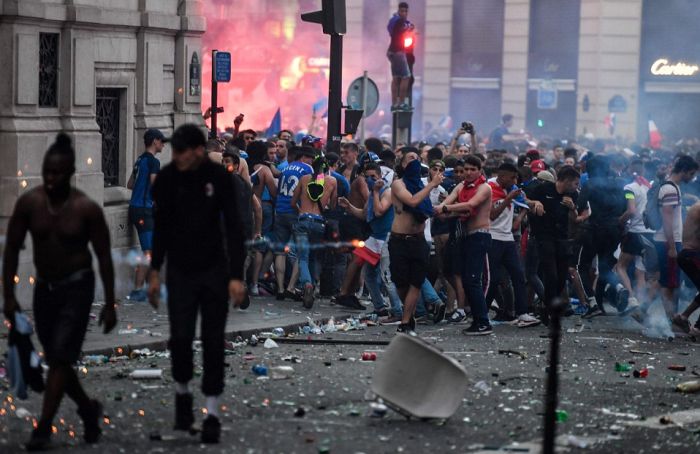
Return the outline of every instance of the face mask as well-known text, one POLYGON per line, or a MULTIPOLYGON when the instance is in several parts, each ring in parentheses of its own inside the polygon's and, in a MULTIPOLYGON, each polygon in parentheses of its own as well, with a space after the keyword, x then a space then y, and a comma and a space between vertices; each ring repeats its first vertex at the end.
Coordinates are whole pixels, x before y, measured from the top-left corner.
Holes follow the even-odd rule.
POLYGON ((406 166, 404 174, 405 177, 414 178, 420 177, 421 171, 421 162, 417 159, 412 161, 406 166))
POLYGON ((376 182, 376 179, 372 177, 365 177, 365 180, 367 184, 369 190, 372 191, 376 182))

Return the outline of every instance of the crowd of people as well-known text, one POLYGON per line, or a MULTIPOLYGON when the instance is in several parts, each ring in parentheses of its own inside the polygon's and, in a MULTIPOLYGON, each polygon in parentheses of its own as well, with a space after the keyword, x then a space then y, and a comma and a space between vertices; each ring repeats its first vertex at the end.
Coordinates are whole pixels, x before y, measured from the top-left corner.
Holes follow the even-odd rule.
MULTIPOLYGON (((690 322, 700 305, 700 293, 686 306, 679 304, 700 286, 700 184, 695 177, 700 164, 687 148, 673 152, 635 147, 620 150, 612 144, 541 141, 535 144, 508 132, 510 116, 487 138, 479 139, 473 125, 465 122, 448 142, 391 145, 375 137, 359 143, 346 137, 335 154, 320 138, 282 130, 270 139, 259 139, 255 130, 239 130, 244 117, 238 116, 234 130, 207 140, 199 125, 181 125, 169 139, 153 128, 144 133, 144 151, 137 159, 127 185, 132 189, 129 213, 149 267, 139 267, 129 299, 159 305, 162 266, 167 262, 165 280, 169 291, 170 346, 175 388, 175 429, 190 430, 194 422, 193 397, 188 385, 192 378, 196 314, 201 313, 204 366, 202 385, 207 411, 200 435, 203 442, 219 442, 218 398, 224 387, 224 332, 229 300, 245 311, 260 296, 299 301, 309 310, 320 297, 415 337, 417 323, 451 324, 468 336, 492 335, 494 322, 524 328, 550 323, 552 317, 579 315, 588 319, 611 311, 643 322, 659 300, 668 321, 676 330, 699 338, 700 321, 690 322), (171 141, 172 161, 162 169, 156 155, 171 141)), ((26 448, 43 449, 50 444, 51 424, 64 392, 77 403, 88 443, 99 440, 101 404, 86 395, 71 364, 79 358, 95 287, 88 242, 97 255, 106 301, 99 318, 108 333, 116 324, 114 281, 108 229, 101 208, 69 183, 75 169, 75 152, 68 137, 60 134, 45 156, 42 172, 44 183, 20 196, 8 225, 3 265, 4 314, 11 322, 21 308, 14 295, 19 253, 27 233, 32 234, 37 273, 33 314, 49 368, 42 414, 26 448)))
MULTIPOLYGON (((322 139, 285 130, 268 139, 260 139, 254 130, 235 131, 207 141, 208 159, 224 166, 237 180, 236 198, 248 246, 245 270, 247 293, 243 309, 256 297, 266 295, 299 301, 308 309, 322 296, 349 310, 368 311, 383 325, 397 325, 398 332, 415 333, 417 323, 472 323, 463 331, 467 336, 492 334, 492 321, 524 327, 547 324, 556 306, 566 317, 578 312, 584 317, 596 317, 612 309, 642 321, 651 304, 659 297, 670 320, 679 330, 697 335, 700 327, 687 321, 698 305, 696 300, 682 312, 678 309, 679 287, 692 288, 698 278, 692 251, 696 249, 696 221, 692 207, 700 192, 694 177, 699 164, 692 156, 639 148, 635 151, 592 143, 591 150, 575 142, 528 142, 507 132, 512 119, 508 114, 488 138, 478 139, 473 125, 465 122, 451 140, 432 145, 421 142, 393 146, 374 137, 358 143, 350 139, 342 141, 339 153, 326 152, 322 139)), ((135 227, 144 230, 141 216, 135 227)))

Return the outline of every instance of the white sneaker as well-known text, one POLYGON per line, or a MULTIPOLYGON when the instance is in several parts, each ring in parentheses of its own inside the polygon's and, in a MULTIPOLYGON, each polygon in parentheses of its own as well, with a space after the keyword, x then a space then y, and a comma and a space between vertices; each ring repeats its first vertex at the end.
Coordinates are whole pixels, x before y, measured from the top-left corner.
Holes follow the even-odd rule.
POLYGON ((516 326, 522 328, 539 325, 541 322, 539 319, 529 314, 525 313, 520 315, 517 317, 516 326))
POLYGON ((249 294, 252 296, 260 296, 259 289, 258 285, 252 285, 249 290, 249 294))

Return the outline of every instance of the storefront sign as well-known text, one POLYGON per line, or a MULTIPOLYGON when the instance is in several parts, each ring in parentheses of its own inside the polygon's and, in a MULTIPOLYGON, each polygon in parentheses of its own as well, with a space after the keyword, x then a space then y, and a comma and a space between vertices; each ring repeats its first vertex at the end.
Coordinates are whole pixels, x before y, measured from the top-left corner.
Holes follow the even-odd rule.
POLYGON ((553 81, 543 80, 540 85, 537 92, 537 108, 544 110, 552 110, 557 109, 558 103, 558 91, 556 85, 553 81))
POLYGON ((693 76, 700 71, 700 67, 696 64, 689 64, 684 62, 680 62, 671 64, 668 60, 663 58, 657 60, 651 65, 650 72, 656 76, 693 76))

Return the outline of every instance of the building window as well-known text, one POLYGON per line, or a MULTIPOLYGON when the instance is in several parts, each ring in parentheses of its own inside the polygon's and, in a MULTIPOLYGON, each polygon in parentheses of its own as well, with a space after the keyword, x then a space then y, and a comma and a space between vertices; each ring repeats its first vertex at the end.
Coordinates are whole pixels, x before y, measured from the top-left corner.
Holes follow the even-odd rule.
POLYGON ((503 59, 504 25, 505 2, 501 0, 461 0, 453 3, 452 48, 451 76, 456 77, 489 78, 500 78, 502 73, 503 59), (488 24, 488 26, 476 26, 479 24, 488 24))
POLYGON ((39 107, 57 107, 58 91, 58 58, 59 34, 55 33, 40 33, 39 64, 40 62, 39 75, 39 107))
POLYGON ((119 182, 119 168, 120 158, 119 154, 120 146, 120 98, 121 90, 113 88, 97 88, 96 93, 96 121, 100 129, 100 133, 102 136, 102 145, 101 149, 102 159, 102 171, 104 175, 104 187, 118 186, 119 182))

